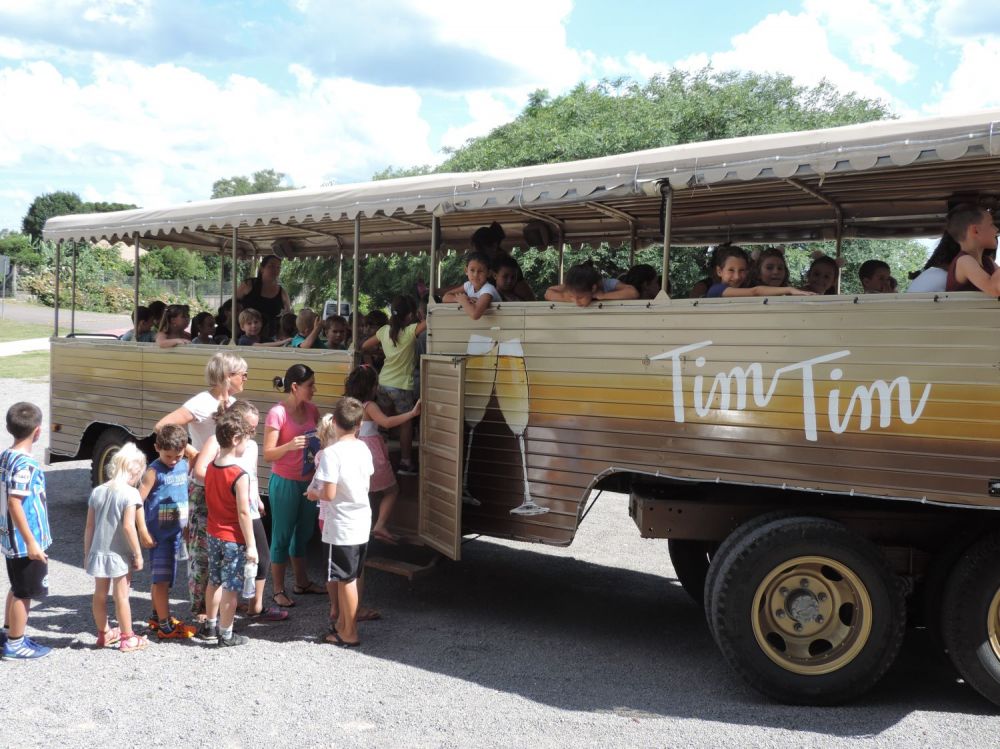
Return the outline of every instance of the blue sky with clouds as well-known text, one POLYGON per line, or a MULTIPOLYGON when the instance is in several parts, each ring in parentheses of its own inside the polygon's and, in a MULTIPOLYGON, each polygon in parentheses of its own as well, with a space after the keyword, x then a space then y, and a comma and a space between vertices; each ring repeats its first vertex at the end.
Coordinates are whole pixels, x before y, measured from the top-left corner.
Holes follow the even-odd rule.
POLYGON ((208 197, 213 180, 268 167, 283 171, 297 187, 366 180, 379 168, 441 161, 443 147, 453 147, 514 117, 537 87, 559 94, 579 82, 626 76, 642 79, 674 67, 784 72, 809 85, 826 77, 842 89, 885 100, 901 116, 920 116, 1000 106, 1000 88, 991 82, 1000 66, 1000 15, 971 0, 801 0, 797 2, 720 0, 699 6, 673 0, 507 0, 502 4, 441 0, 0 0, 0 228, 16 228, 33 197, 54 190, 74 190, 86 199, 130 202, 148 207, 208 197))

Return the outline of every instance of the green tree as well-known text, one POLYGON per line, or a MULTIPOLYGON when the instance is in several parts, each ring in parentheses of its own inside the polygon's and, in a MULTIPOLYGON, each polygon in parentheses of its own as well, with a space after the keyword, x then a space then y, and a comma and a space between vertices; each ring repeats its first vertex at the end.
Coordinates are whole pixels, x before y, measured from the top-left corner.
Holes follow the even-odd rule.
POLYGON ((83 203, 76 193, 65 191, 59 191, 40 195, 34 199, 22 221, 22 229, 34 242, 42 239, 42 230, 47 219, 52 217, 80 213, 83 203))
POLYGON ((141 273, 147 277, 161 279, 173 279, 187 281, 202 280, 208 277, 208 271, 205 261, 200 255, 185 249, 168 246, 152 249, 140 258, 140 265, 141 273))
POLYGON ((31 271, 41 268, 45 263, 45 256, 26 234, 4 231, 0 237, 0 255, 5 255, 11 257, 11 263, 20 269, 31 271))
POLYGON ((390 166, 376 172, 372 176, 371 180, 376 181, 406 177, 427 175, 436 172, 433 166, 424 164, 406 168, 390 166))
POLYGON ((250 177, 239 175, 217 180, 213 183, 211 198, 214 199, 253 194, 273 192, 293 189, 293 187, 282 185, 287 175, 271 168, 254 172, 250 177))

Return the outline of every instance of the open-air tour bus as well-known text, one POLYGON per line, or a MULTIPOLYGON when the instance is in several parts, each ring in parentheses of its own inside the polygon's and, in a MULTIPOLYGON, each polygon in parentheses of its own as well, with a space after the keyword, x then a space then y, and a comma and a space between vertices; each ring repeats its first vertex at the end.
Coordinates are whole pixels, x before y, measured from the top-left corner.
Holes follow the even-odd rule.
MULTIPOLYGON (((404 483, 396 524, 456 560, 463 535, 476 534, 569 545, 590 502, 603 489, 630 493, 629 511, 643 537, 667 539, 678 578, 706 610, 710 628, 726 658, 754 687, 781 701, 835 703, 861 695, 886 672, 901 645, 908 610, 939 635, 963 678, 1000 705, 1000 444, 1000 304, 981 292, 763 298, 672 299, 662 292, 654 301, 601 302, 585 308, 550 302, 496 303, 476 322, 454 305, 430 304, 428 354, 422 358, 418 491, 404 483)), ((353 257, 355 311, 361 263, 375 253, 427 252, 432 295, 442 282, 437 271, 444 251, 466 251, 474 229, 498 220, 510 246, 520 246, 529 221, 548 225, 561 260, 564 246, 606 242, 635 248, 661 243, 666 278, 674 249, 728 241, 751 243, 940 236, 950 198, 960 193, 994 206, 1000 174, 1000 110, 955 117, 899 121, 683 145, 581 161, 477 173, 441 174, 49 220, 43 234, 59 242, 122 241, 139 246, 180 246, 237 260, 281 250, 285 257, 353 257)), ((57 335, 52 341, 50 460, 93 458, 97 479, 108 454, 125 440, 148 438, 156 422, 199 388, 211 346, 177 348, 57 335)), ((318 350, 240 348, 251 369, 246 394, 264 411, 277 400, 270 379, 300 360, 316 370, 320 409, 336 401, 356 353, 318 350)))

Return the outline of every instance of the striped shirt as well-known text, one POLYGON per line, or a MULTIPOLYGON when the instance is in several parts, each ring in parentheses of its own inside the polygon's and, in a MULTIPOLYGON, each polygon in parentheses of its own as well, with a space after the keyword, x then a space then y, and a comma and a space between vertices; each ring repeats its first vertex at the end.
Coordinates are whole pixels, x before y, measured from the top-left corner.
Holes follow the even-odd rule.
POLYGON ((28 545, 12 521, 9 504, 12 497, 19 498, 30 532, 43 551, 52 543, 49 525, 46 499, 44 474, 38 462, 28 454, 7 448, 0 455, 0 549, 6 558, 23 558, 28 556, 28 545))

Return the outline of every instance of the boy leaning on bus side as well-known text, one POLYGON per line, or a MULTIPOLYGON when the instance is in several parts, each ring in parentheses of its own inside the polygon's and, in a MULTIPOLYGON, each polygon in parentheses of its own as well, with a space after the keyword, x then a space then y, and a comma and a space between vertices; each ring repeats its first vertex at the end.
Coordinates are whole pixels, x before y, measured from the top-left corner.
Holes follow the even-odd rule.
POLYGON ((2 657, 8 659, 37 659, 50 654, 51 648, 34 642, 25 633, 32 599, 43 600, 48 594, 48 573, 46 549, 52 544, 48 518, 44 475, 40 465, 31 455, 32 446, 40 438, 42 413, 36 405, 19 401, 9 408, 6 415, 6 428, 14 439, 12 446, 0 453, 0 548, 5 558, 10 587, 5 604, 5 634, 0 636, 2 642, 2 657))
POLYGON ((994 296, 1000 296, 1000 271, 990 255, 997 250, 997 228, 992 214, 987 210, 973 205, 954 209, 948 217, 947 231, 958 243, 961 249, 949 266, 946 285, 946 291, 972 291, 979 290, 994 296))

